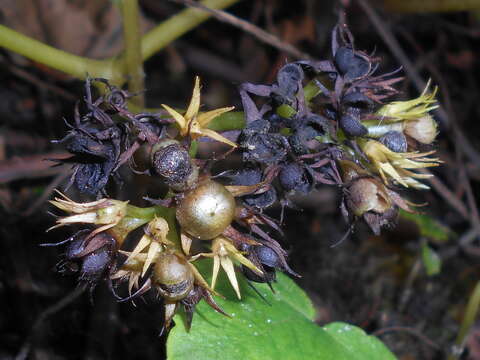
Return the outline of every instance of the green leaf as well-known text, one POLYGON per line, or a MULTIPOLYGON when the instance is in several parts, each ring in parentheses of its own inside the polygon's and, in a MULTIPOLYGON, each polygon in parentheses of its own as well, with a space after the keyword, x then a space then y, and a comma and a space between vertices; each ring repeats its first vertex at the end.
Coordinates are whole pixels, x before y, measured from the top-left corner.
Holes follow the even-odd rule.
POLYGON ((338 322, 334 322, 323 327, 337 342, 342 344, 343 346, 351 355, 350 359, 360 359, 383 360, 396 359, 393 355, 377 337, 367 335, 361 328, 344 323, 338 322))
POLYGON ((422 244, 422 259, 428 276, 433 276, 439 273, 441 269, 441 259, 437 253, 431 248, 428 245, 426 241, 425 240, 422 244))
MULTIPOLYGON (((239 275, 239 282, 242 292, 243 300, 237 300, 233 291, 222 274, 216 290, 225 295, 226 299, 216 298, 217 303, 232 317, 228 318, 215 312, 203 301, 197 307, 190 333, 186 333, 183 318, 177 314, 175 318, 176 326, 171 330, 167 343, 168 360, 198 359, 247 360, 281 359, 283 360, 298 359, 339 360, 387 360, 395 358, 379 340, 366 334, 360 329, 344 323, 333 323, 322 328, 314 323, 315 311, 311 302, 304 292, 290 279, 282 274, 278 274, 278 282, 274 283, 275 294, 264 284, 254 284, 265 299, 261 299, 251 288, 239 275)), ((203 274, 210 273, 211 264, 209 261, 202 261, 199 268, 203 274)))
POLYGON ((434 219, 430 216, 425 214, 417 214, 409 213, 403 210, 400 210, 400 216, 405 219, 412 221, 417 225, 420 231, 420 235, 436 241, 440 243, 448 241, 449 236, 453 235, 453 232, 447 227, 443 225, 434 219))

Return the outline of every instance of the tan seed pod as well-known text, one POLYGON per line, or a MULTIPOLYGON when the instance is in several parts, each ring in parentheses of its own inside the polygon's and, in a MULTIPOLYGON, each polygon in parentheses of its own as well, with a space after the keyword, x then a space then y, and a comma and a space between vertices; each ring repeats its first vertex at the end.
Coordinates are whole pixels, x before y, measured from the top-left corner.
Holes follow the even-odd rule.
POLYGON ((221 234, 230 225, 234 218, 236 205, 233 195, 229 192, 225 186, 215 181, 207 180, 194 189, 186 193, 184 197, 177 206, 176 215, 178 221, 183 231, 192 236, 204 240, 210 240, 221 234))

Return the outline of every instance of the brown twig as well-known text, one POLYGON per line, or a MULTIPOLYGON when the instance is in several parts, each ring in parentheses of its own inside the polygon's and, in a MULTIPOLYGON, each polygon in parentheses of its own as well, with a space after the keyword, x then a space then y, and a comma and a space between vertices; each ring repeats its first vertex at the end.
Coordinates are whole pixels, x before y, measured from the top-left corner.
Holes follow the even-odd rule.
MULTIPOLYGON (((426 85, 425 81, 421 78, 417 70, 413 65, 393 34, 374 9, 367 0, 359 0, 358 3, 367 15, 387 46, 393 54, 398 59, 419 92, 423 91, 426 85)), ((453 131, 453 136, 455 145, 460 147, 463 153, 473 162, 480 167, 480 155, 471 145, 458 127, 455 121, 450 121, 446 112, 440 107, 436 112, 437 117, 446 127, 450 126, 453 131)), ((472 217, 466 206, 437 178, 429 179, 432 186, 451 206, 467 220, 471 223, 474 228, 480 231, 477 225, 478 218, 472 217)), ((423 169, 422 173, 429 174, 431 173, 423 169)))
POLYGON ((31 329, 31 331, 28 337, 23 344, 15 358, 15 360, 22 360, 26 359, 31 349, 32 345, 34 339, 36 334, 41 327, 43 323, 47 318, 63 309, 71 303, 81 295, 85 291, 85 287, 77 287, 77 288, 62 298, 57 302, 44 310, 37 318, 31 329))
MULTIPOLYGON (((463 202, 456 197, 454 193, 452 193, 444 183, 436 177, 432 176, 429 181, 432 186, 451 206, 464 218, 469 221, 471 220, 467 207, 463 203, 463 202)), ((419 169, 419 173, 433 175, 431 172, 425 169, 419 169)))
POLYGON ((47 159, 61 159, 67 157, 69 153, 50 153, 46 154, 39 154, 28 156, 11 158, 11 159, 0 162, 0 184, 20 179, 29 178, 35 178, 48 176, 59 173, 64 171, 63 167, 60 166, 56 167, 52 167, 52 165, 56 164, 51 161, 47 161, 47 159))
POLYGON ((66 168, 53 179, 50 183, 45 189, 40 197, 34 201, 32 205, 31 205, 25 210, 20 214, 25 217, 29 216, 35 212, 39 207, 43 205, 53 192, 71 173, 71 169, 66 168))
POLYGON ((210 13, 218 20, 224 22, 241 29, 263 42, 268 44, 298 59, 312 59, 311 56, 301 51, 292 45, 284 42, 277 37, 246 21, 224 11, 211 9, 199 3, 189 0, 170 0, 187 6, 197 8, 210 13))
POLYGON ((74 95, 60 87, 42 80, 30 73, 22 69, 12 65, 8 65, 8 70, 17 77, 22 79, 36 86, 41 89, 46 89, 58 95, 66 100, 74 102, 77 99, 74 95))
MULTIPOLYGON (((405 71, 419 92, 422 92, 426 85, 426 82, 422 79, 395 37, 391 31, 367 0, 358 0, 358 3, 367 15, 386 45, 402 65, 405 71)), ((480 167, 480 154, 470 143, 460 130, 455 122, 449 120, 447 113, 442 108, 438 108, 435 113, 440 122, 446 127, 451 127, 454 134, 455 143, 461 147, 462 151, 471 161, 475 163, 477 167, 480 167)))

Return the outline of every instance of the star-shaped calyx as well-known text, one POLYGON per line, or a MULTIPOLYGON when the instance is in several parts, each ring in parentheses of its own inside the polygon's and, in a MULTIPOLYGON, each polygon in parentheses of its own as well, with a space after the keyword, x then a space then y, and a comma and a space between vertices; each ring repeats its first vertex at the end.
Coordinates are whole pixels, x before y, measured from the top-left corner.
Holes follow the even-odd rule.
POLYGON ((203 113, 199 113, 200 105, 200 80, 198 76, 195 79, 195 84, 191 100, 186 113, 183 115, 167 105, 163 104, 162 105, 175 120, 179 127, 181 136, 184 137, 188 136, 193 140, 202 137, 209 137, 217 141, 225 143, 233 147, 238 147, 235 143, 207 127, 212 120, 222 114, 234 109, 234 107, 226 107, 213 110, 203 113))

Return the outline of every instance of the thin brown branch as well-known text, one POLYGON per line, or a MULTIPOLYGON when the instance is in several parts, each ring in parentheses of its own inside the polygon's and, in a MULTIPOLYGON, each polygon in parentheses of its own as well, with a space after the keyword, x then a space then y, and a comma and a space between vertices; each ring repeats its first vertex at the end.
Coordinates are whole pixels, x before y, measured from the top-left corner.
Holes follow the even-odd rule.
MULTIPOLYGON (((420 76, 417 70, 412 63, 389 28, 377 13, 367 0, 358 0, 358 3, 367 15, 386 45, 402 65, 405 71, 419 92, 422 92, 426 85, 426 83, 420 76)), ((470 143, 460 130, 455 122, 450 120, 446 112, 441 107, 435 111, 435 113, 440 122, 446 127, 451 127, 454 135, 454 140, 455 144, 461 147, 463 153, 480 168, 480 154, 470 143)))
POLYGON ((13 74, 18 77, 36 86, 40 89, 44 89, 48 90, 69 101, 75 101, 76 97, 71 93, 67 91, 60 87, 42 80, 30 73, 18 67, 11 65, 7 65, 8 70, 13 74))
MULTIPOLYGON (((471 217, 470 216, 467 208, 462 201, 457 198, 454 193, 451 192, 445 184, 436 177, 431 176, 433 177, 428 180, 432 186, 451 206, 466 220, 471 221, 471 217)), ((426 174, 432 175, 432 173, 424 169, 420 169, 419 172, 426 174)))
POLYGON ((250 34, 259 40, 272 46, 298 59, 311 59, 311 56, 301 51, 292 45, 284 42, 277 37, 265 31, 257 26, 224 11, 209 8, 199 3, 189 0, 170 0, 187 6, 203 10, 209 13, 218 20, 227 23, 244 31, 250 34))
POLYGON ((22 157, 17 157, 4 161, 0 161, 0 184, 20 179, 29 178, 35 178, 48 176, 60 173, 64 171, 64 167, 59 166, 53 167, 55 163, 47 159, 59 159, 68 157, 69 153, 49 153, 47 154, 40 154, 22 157))
POLYGON ((21 213, 22 216, 27 217, 36 212, 38 208, 45 204, 46 200, 50 198, 51 195, 55 190, 71 173, 71 169, 64 168, 62 172, 55 176, 48 186, 46 187, 41 196, 36 199, 26 210, 21 213))
POLYGON ((41 329, 43 322, 49 317, 60 311, 71 303, 81 295, 85 291, 85 287, 77 287, 77 288, 46 309, 41 313, 40 313, 32 327, 30 334, 20 349, 20 350, 14 360, 23 360, 27 358, 32 346, 33 341, 37 332, 41 329))

